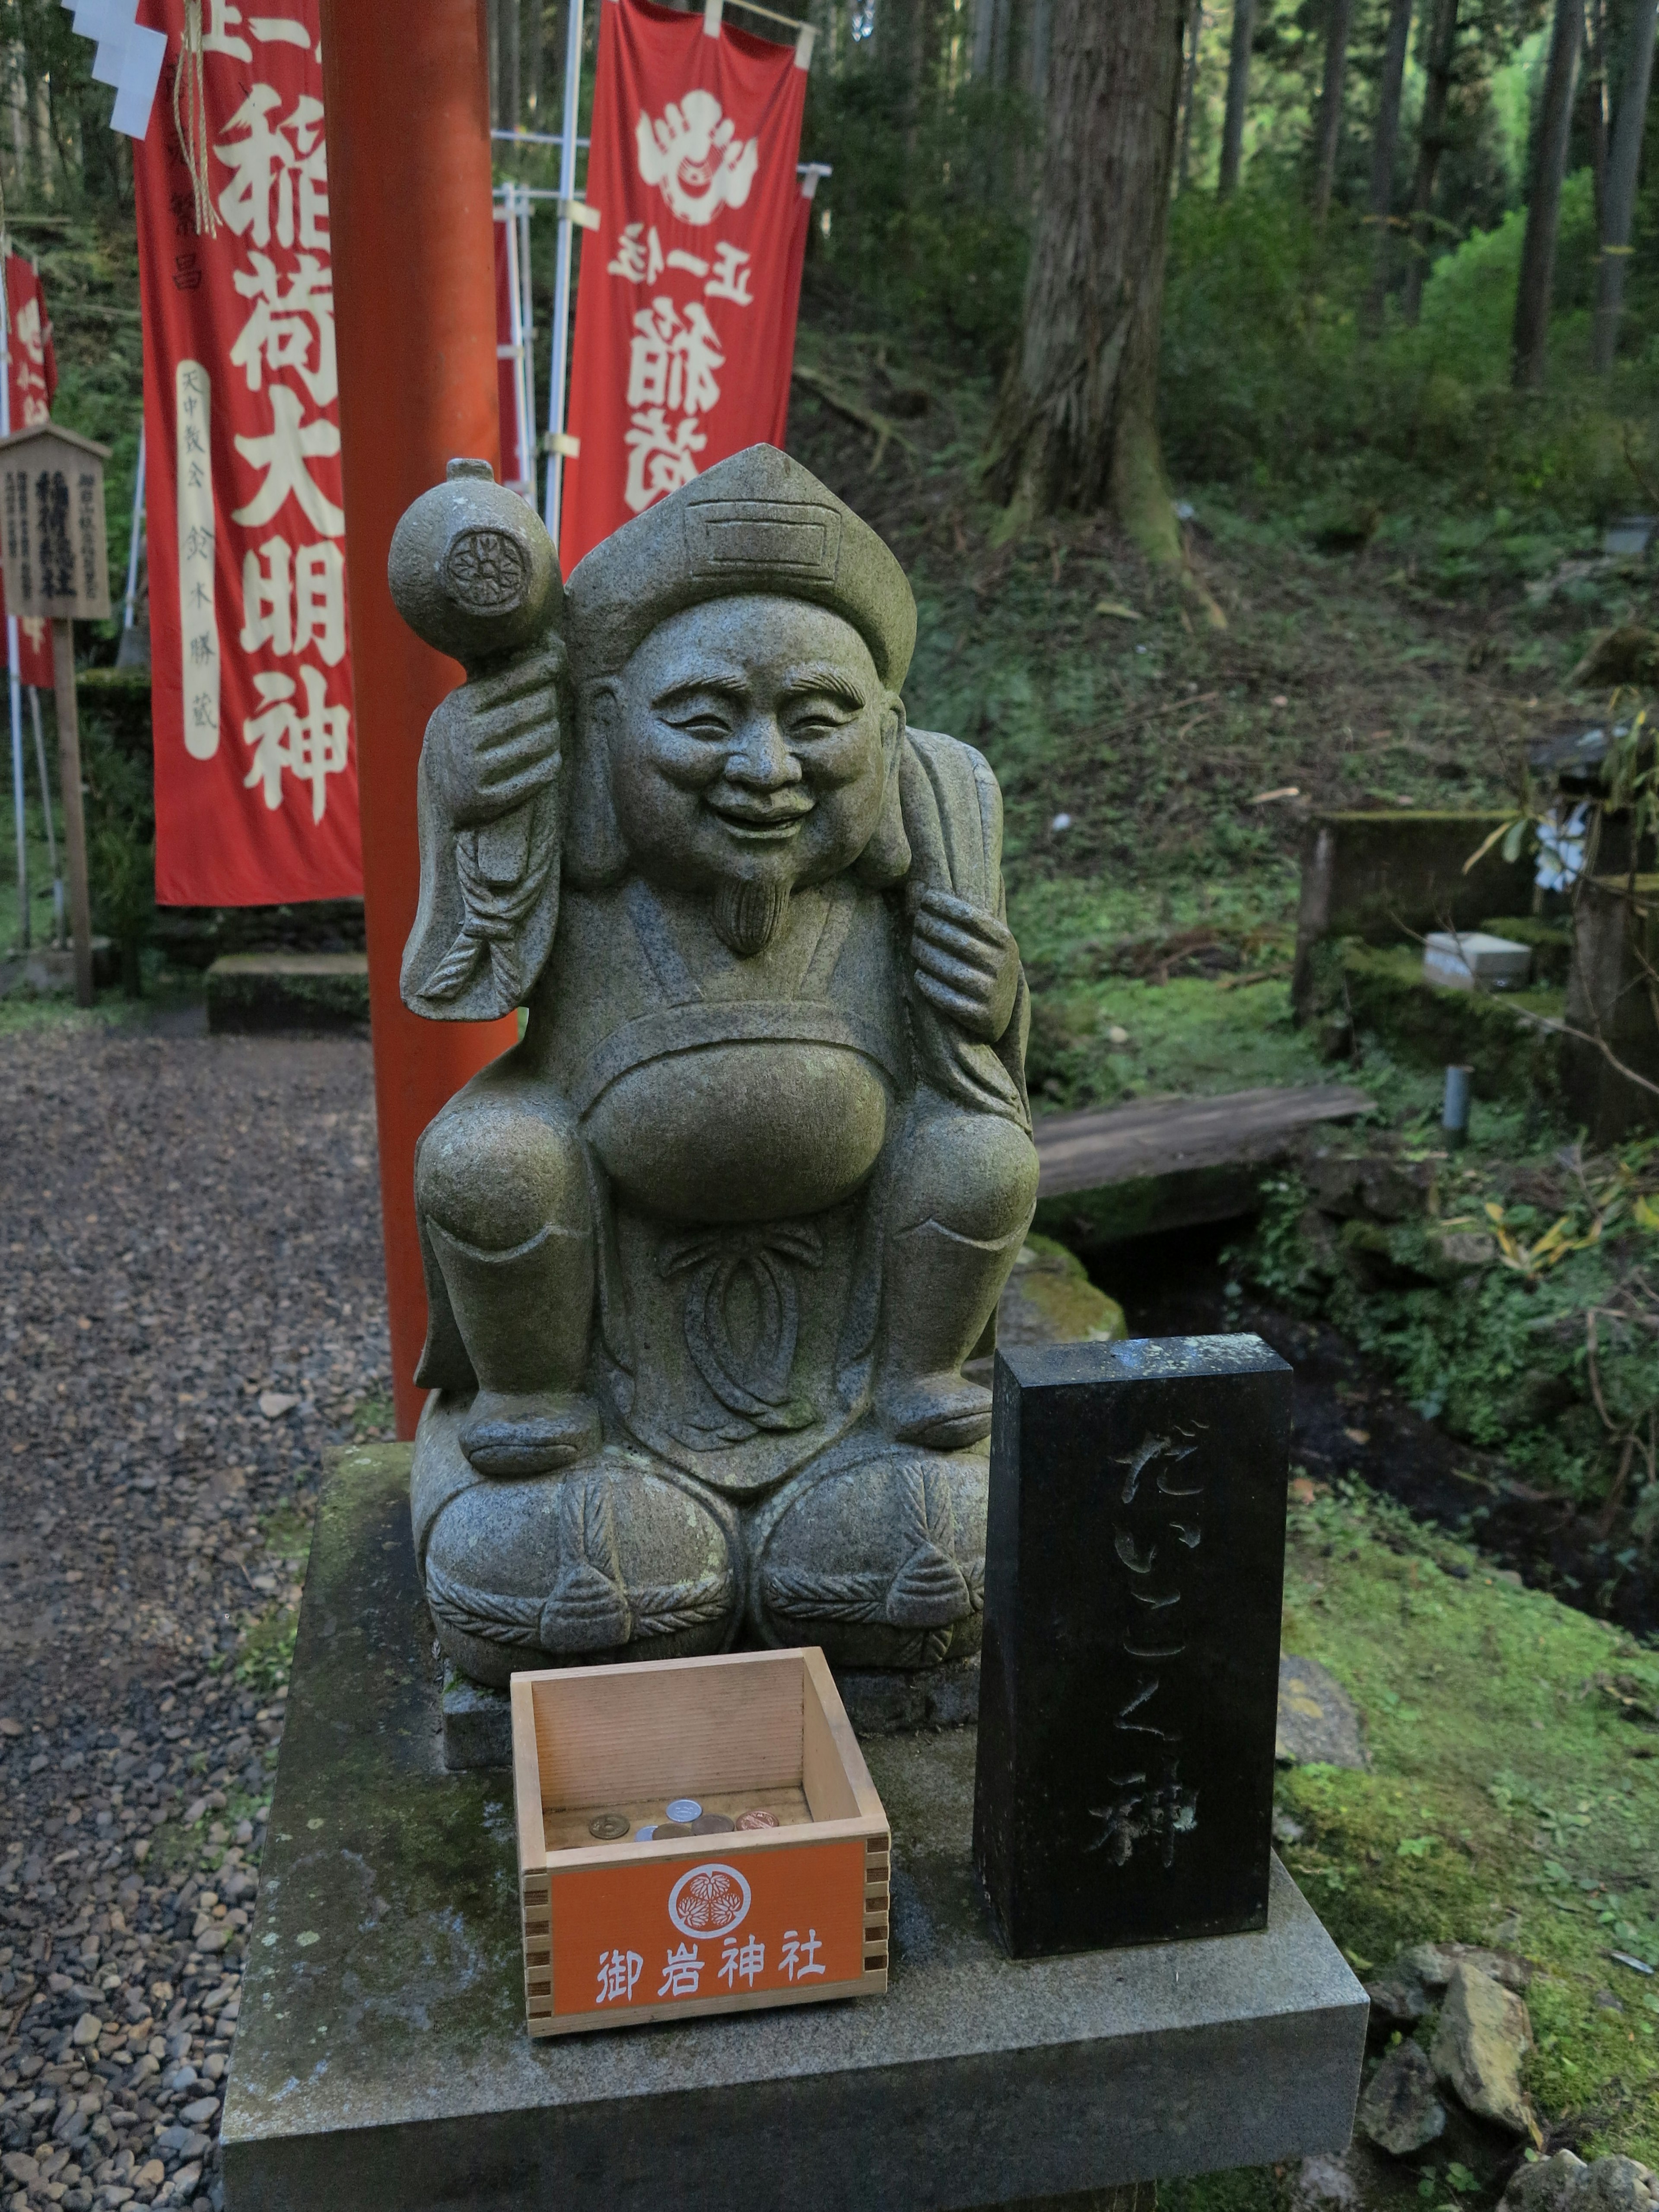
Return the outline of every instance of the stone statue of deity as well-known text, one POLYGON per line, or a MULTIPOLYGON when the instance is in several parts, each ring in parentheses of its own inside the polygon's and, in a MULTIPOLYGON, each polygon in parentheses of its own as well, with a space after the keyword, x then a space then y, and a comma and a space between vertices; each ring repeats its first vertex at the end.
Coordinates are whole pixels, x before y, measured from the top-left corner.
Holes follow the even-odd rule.
POLYGON ((447 1104, 420 1141, 416 1188, 429 1310, 411 1494, 416 1547, 439 1639, 465 1674, 500 1686, 514 1668, 815 1642, 841 1667, 918 1668, 979 1648, 991 1393, 961 1370, 984 1339, 1034 1212, 1037 1172, 1024 1074, 1027 990, 1004 911, 1000 790, 984 758, 952 738, 908 727, 901 694, 915 638, 915 603, 897 560, 866 524, 781 451, 757 445, 639 514, 579 563, 565 592, 541 523, 479 463, 460 462, 403 518, 390 557, 393 595, 414 628, 469 672, 428 724, 419 773, 422 897, 401 979, 406 1005, 433 1020, 527 1014, 521 1039, 447 1104))

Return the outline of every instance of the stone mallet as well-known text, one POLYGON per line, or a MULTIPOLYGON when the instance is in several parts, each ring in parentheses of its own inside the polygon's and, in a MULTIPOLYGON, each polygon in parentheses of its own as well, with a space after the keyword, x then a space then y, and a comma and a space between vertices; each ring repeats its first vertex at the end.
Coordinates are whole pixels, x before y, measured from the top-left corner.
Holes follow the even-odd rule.
MULTIPOLYGON (((454 458, 447 465, 446 481, 415 500, 397 524, 387 559, 391 596, 405 622, 425 643, 460 660, 471 682, 501 672, 530 649, 562 653, 563 591, 555 548, 540 519, 519 495, 497 483, 487 460, 454 458)), ((501 996, 514 1004, 521 985, 516 942, 520 924, 539 901, 558 856, 557 800, 550 788, 491 820, 457 832, 456 860, 464 912, 453 945, 419 994, 434 1013, 465 994, 481 962, 489 957, 501 996)))

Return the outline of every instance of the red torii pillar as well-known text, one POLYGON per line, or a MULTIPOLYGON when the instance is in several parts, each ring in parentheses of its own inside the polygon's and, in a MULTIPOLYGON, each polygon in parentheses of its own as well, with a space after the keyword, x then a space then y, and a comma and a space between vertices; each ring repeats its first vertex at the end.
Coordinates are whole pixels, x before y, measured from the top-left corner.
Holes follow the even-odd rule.
POLYGON ((410 1015, 398 996, 398 967, 418 898, 415 773, 426 719, 463 672, 415 638, 394 610, 386 578, 389 544, 399 514, 461 454, 500 460, 486 24, 480 0, 321 0, 348 564, 374 1073, 393 1381, 398 1436, 411 1437, 422 1399, 412 1381, 425 1329, 426 1307, 413 1206, 413 1156, 417 1136, 438 1109, 473 1073, 516 1041, 517 1021, 439 1024, 410 1015))

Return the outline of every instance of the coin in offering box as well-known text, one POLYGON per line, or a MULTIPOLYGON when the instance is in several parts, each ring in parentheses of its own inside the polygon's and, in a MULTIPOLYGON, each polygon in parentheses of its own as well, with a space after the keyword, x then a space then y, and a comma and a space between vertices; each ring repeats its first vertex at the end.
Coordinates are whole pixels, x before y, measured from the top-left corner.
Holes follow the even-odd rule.
POLYGON ((781 1825, 776 1813, 766 1808, 758 1808, 744 1812, 736 1820, 735 1826, 738 1831, 750 1831, 774 1828, 781 1825))
POLYGON ((617 1841, 628 1836, 630 1824, 626 1816, 614 1812, 606 1812, 599 1814, 589 1821, 589 1833, 600 1841, 617 1841))
POLYGON ((667 1838, 687 1837, 694 1832, 692 1826, 685 1822, 670 1820, 655 1824, 653 1832, 653 1839, 659 1840, 667 1838))
POLYGON ((699 1802, 688 1798, 680 1798, 669 1802, 666 1808, 667 1819, 672 1822, 689 1823, 696 1820, 702 1815, 703 1808, 699 1802))
POLYGON ((732 1832, 735 1824, 730 1817, 720 1814, 703 1814, 690 1824, 691 1832, 699 1835, 709 1835, 732 1832))

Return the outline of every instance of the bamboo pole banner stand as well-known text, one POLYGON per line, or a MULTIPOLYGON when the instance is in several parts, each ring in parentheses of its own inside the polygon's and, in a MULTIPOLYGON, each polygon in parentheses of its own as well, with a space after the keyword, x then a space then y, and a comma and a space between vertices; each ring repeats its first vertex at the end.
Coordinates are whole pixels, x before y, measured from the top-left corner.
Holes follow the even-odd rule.
POLYGON ((89 895, 75 672, 72 619, 55 618, 51 622, 59 752, 59 776, 64 820, 70 925, 74 954, 75 991, 77 1006, 89 1008, 94 1001, 89 895))
POLYGON ((60 765, 76 1000, 83 1008, 92 1006, 94 994, 91 924, 74 663, 73 620, 108 618, 107 539, 104 506, 104 466, 110 449, 81 434, 42 421, 0 438, 0 557, 9 617, 50 623, 60 749, 60 765))
POLYGON ((424 1334, 426 1308, 413 1199, 414 1146, 424 1126, 465 1081, 517 1041, 516 1018, 480 1024, 424 1022, 405 1011, 399 994, 400 959, 417 904, 416 765, 426 720, 464 672, 414 637, 393 609, 386 574, 390 538, 404 508, 443 477, 451 457, 499 455, 492 199, 483 14, 477 0, 322 0, 322 24, 344 491, 372 1026, 392 1369, 398 1435, 411 1437, 422 1398, 412 1380, 424 1334))

